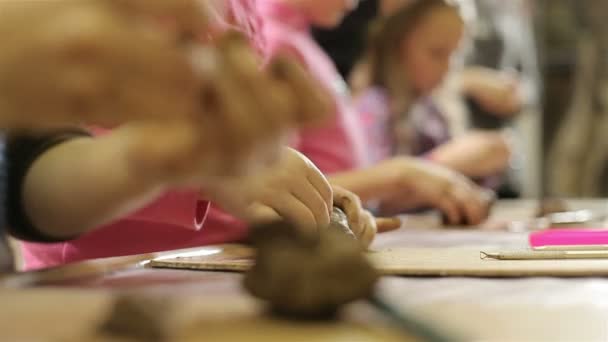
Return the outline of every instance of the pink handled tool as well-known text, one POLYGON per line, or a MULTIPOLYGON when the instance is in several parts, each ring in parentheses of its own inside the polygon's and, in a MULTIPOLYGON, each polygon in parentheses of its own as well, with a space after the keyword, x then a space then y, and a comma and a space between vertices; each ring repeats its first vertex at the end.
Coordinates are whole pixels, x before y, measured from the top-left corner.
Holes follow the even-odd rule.
POLYGON ((564 229, 551 229, 534 232, 529 235, 529 242, 531 247, 536 248, 550 246, 587 246, 608 246, 608 229, 573 228, 575 229, 562 228, 564 229))

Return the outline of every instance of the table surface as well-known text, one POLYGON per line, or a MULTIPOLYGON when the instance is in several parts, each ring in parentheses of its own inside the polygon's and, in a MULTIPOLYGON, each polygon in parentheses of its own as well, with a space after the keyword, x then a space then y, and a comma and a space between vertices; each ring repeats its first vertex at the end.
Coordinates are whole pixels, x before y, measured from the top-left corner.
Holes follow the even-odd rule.
MULTIPOLYGON (((78 340, 91 331, 108 312, 112 297, 123 291, 169 296, 179 303, 180 316, 198 317, 197 327, 205 327, 206 336, 223 337, 239 325, 245 330, 266 329, 259 321, 260 305, 241 291, 241 274, 231 273, 152 269, 140 267, 138 262, 152 257, 146 255, 93 261, 41 273, 25 274, 4 279, 5 289, 0 290, 0 340, 78 340), (219 318, 227 325, 218 324, 219 318)), ((598 278, 523 278, 515 279, 382 277, 379 286, 379 293, 403 311, 412 312, 441 328, 469 340, 492 341, 608 341, 608 279, 598 278)), ((527 233, 496 229, 497 222, 531 218, 536 208, 535 201, 498 202, 490 223, 482 229, 471 230, 439 228, 435 217, 427 216, 404 219, 404 229, 384 234, 375 241, 373 248, 378 249, 401 246, 458 247, 468 246, 481 247, 522 247, 526 245, 527 233)), ((346 311, 344 322, 311 330, 319 340, 352 340, 356 333, 385 323, 363 304, 356 304, 346 311)), ((607 208, 603 201, 579 201, 570 201, 572 208, 586 208, 602 211, 607 208)), ((285 334, 299 334, 287 324, 276 323, 285 334)), ((365 340, 391 340, 380 334, 365 340)), ((252 341, 255 332, 245 335, 252 341)), ((271 340, 266 333, 264 340, 271 340)))

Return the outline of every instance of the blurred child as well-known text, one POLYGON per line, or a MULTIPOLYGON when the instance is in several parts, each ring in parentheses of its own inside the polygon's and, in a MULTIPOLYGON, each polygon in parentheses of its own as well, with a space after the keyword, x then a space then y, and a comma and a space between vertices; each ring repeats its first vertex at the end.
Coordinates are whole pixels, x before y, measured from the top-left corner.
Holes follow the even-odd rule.
MULTIPOLYGON (((280 159, 274 156, 286 125, 274 121, 311 122, 326 114, 311 111, 310 108, 323 108, 318 94, 309 81, 287 63, 271 64, 269 74, 259 72, 253 57, 240 44, 222 45, 216 56, 211 49, 205 51, 214 63, 211 68, 190 71, 204 80, 203 99, 192 98, 198 117, 185 121, 135 122, 123 125, 109 132, 99 132, 93 139, 86 131, 80 130, 37 136, 23 135, 12 139, 9 148, 10 222, 20 237, 49 244, 24 243, 24 256, 27 269, 47 267, 91 258, 143 253, 239 240, 245 236, 244 224, 200 231, 207 214, 208 203, 202 199, 199 185, 205 187, 204 193, 250 222, 257 222, 282 217, 307 228, 327 226, 334 196, 338 194, 350 200, 349 213, 360 225, 369 224, 371 218, 357 215, 361 209, 355 197, 342 191, 334 194, 326 179, 305 157, 290 149, 282 149, 280 159), (256 164, 267 164, 277 159, 279 165, 248 176, 259 168, 256 164), (124 219, 114 222, 116 218, 133 211, 158 196, 157 200, 124 219), (294 99, 286 105, 278 100, 294 99), (280 91, 282 96, 273 96, 273 90, 280 91), (72 241, 52 244, 71 238, 77 238, 72 241), (264 132, 263 137, 257 134, 261 128, 264 132), (239 185, 231 188, 223 183, 239 185)), ((84 41, 104 51, 98 41, 84 41)), ((96 62, 100 60, 98 55, 91 52, 96 62)), ((97 14, 98 8, 91 8, 91 14, 97 14)), ((364 230, 354 232, 364 235, 364 230)), ((374 227, 365 230, 375 232, 374 227)))
MULTIPOLYGON (((452 140, 447 120, 430 95, 440 85, 450 69, 452 56, 458 48, 464 32, 464 23, 459 14, 458 8, 446 0, 410 1, 399 7, 394 6, 391 12, 374 26, 367 57, 360 66, 354 79, 356 89, 365 89, 358 97, 359 108, 372 124, 371 131, 376 139, 381 140, 381 149, 374 152, 379 159, 387 154, 403 153, 422 156, 436 164, 452 169, 474 179, 498 175, 508 166, 510 151, 506 137, 499 133, 487 131, 473 132, 452 140)), ((492 96, 483 85, 486 78, 469 76, 464 86, 484 95, 492 96)), ((496 97, 485 102, 497 102, 496 97)))
POLYGON ((258 8, 264 20, 265 44, 270 55, 289 54, 300 61, 333 95, 336 115, 333 121, 321 128, 301 129, 293 145, 308 157, 325 173, 329 175, 331 182, 354 192, 365 202, 377 201, 397 203, 405 209, 427 205, 437 207, 445 213, 451 223, 469 222, 475 224, 484 219, 487 212, 488 199, 485 193, 459 174, 426 162, 406 157, 401 157, 379 161, 371 165, 368 161, 368 143, 359 117, 349 96, 347 86, 329 59, 311 38, 309 30, 312 24, 325 28, 337 25, 345 14, 356 5, 356 1, 340 0, 258 0, 258 8))

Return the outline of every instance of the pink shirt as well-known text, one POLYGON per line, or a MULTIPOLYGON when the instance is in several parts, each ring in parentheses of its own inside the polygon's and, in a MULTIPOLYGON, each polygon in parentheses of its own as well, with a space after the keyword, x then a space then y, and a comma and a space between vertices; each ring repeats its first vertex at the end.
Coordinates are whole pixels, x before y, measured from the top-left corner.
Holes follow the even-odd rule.
POLYGON ((226 214, 206 201, 199 200, 199 193, 194 191, 169 192, 150 205, 126 218, 98 229, 69 242, 45 244, 23 242, 22 251, 26 270, 45 268, 88 259, 138 254, 202 246, 206 245, 240 241, 246 238, 247 232, 245 224, 226 214))
POLYGON ((395 141, 391 126, 392 126, 390 114, 388 94, 380 87, 370 87, 361 93, 355 100, 357 110, 360 114, 365 127, 368 144, 368 150, 370 162, 375 163, 385 160, 394 156, 394 147, 395 141))
POLYGON ((347 86, 330 59, 317 44, 313 39, 310 33, 310 24, 306 17, 295 8, 283 2, 275 0, 257 0, 257 8, 264 21, 262 26, 267 56, 271 56, 284 52, 290 53, 298 57, 305 67, 334 97, 336 110, 334 118, 321 127, 300 130, 292 146, 307 156, 322 171, 327 174, 359 168, 366 164, 367 156, 364 132, 359 118, 354 109, 347 86))

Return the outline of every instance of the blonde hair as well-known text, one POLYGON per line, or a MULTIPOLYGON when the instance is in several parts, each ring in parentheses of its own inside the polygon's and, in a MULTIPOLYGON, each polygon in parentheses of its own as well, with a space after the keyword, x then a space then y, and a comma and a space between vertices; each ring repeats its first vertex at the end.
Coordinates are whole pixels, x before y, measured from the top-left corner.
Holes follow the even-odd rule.
POLYGON ((406 113, 412 101, 413 91, 407 76, 401 70, 400 46, 405 37, 411 34, 425 16, 433 10, 441 7, 450 8, 458 11, 458 6, 454 1, 446 0, 416 0, 404 6, 387 17, 378 20, 371 25, 369 34, 367 51, 365 61, 368 66, 370 85, 383 87, 389 93, 391 113, 406 113))
POLYGON ((419 24, 422 19, 435 9, 440 8, 452 8, 458 12, 456 4, 449 0, 414 0, 386 17, 378 20, 370 26, 367 51, 361 66, 366 68, 365 72, 367 77, 368 86, 376 86, 384 88, 388 95, 389 125, 392 132, 387 132, 392 137, 395 154, 410 154, 415 133, 407 117, 410 108, 414 101, 414 92, 407 76, 402 70, 401 45, 404 39, 410 35, 419 24))

